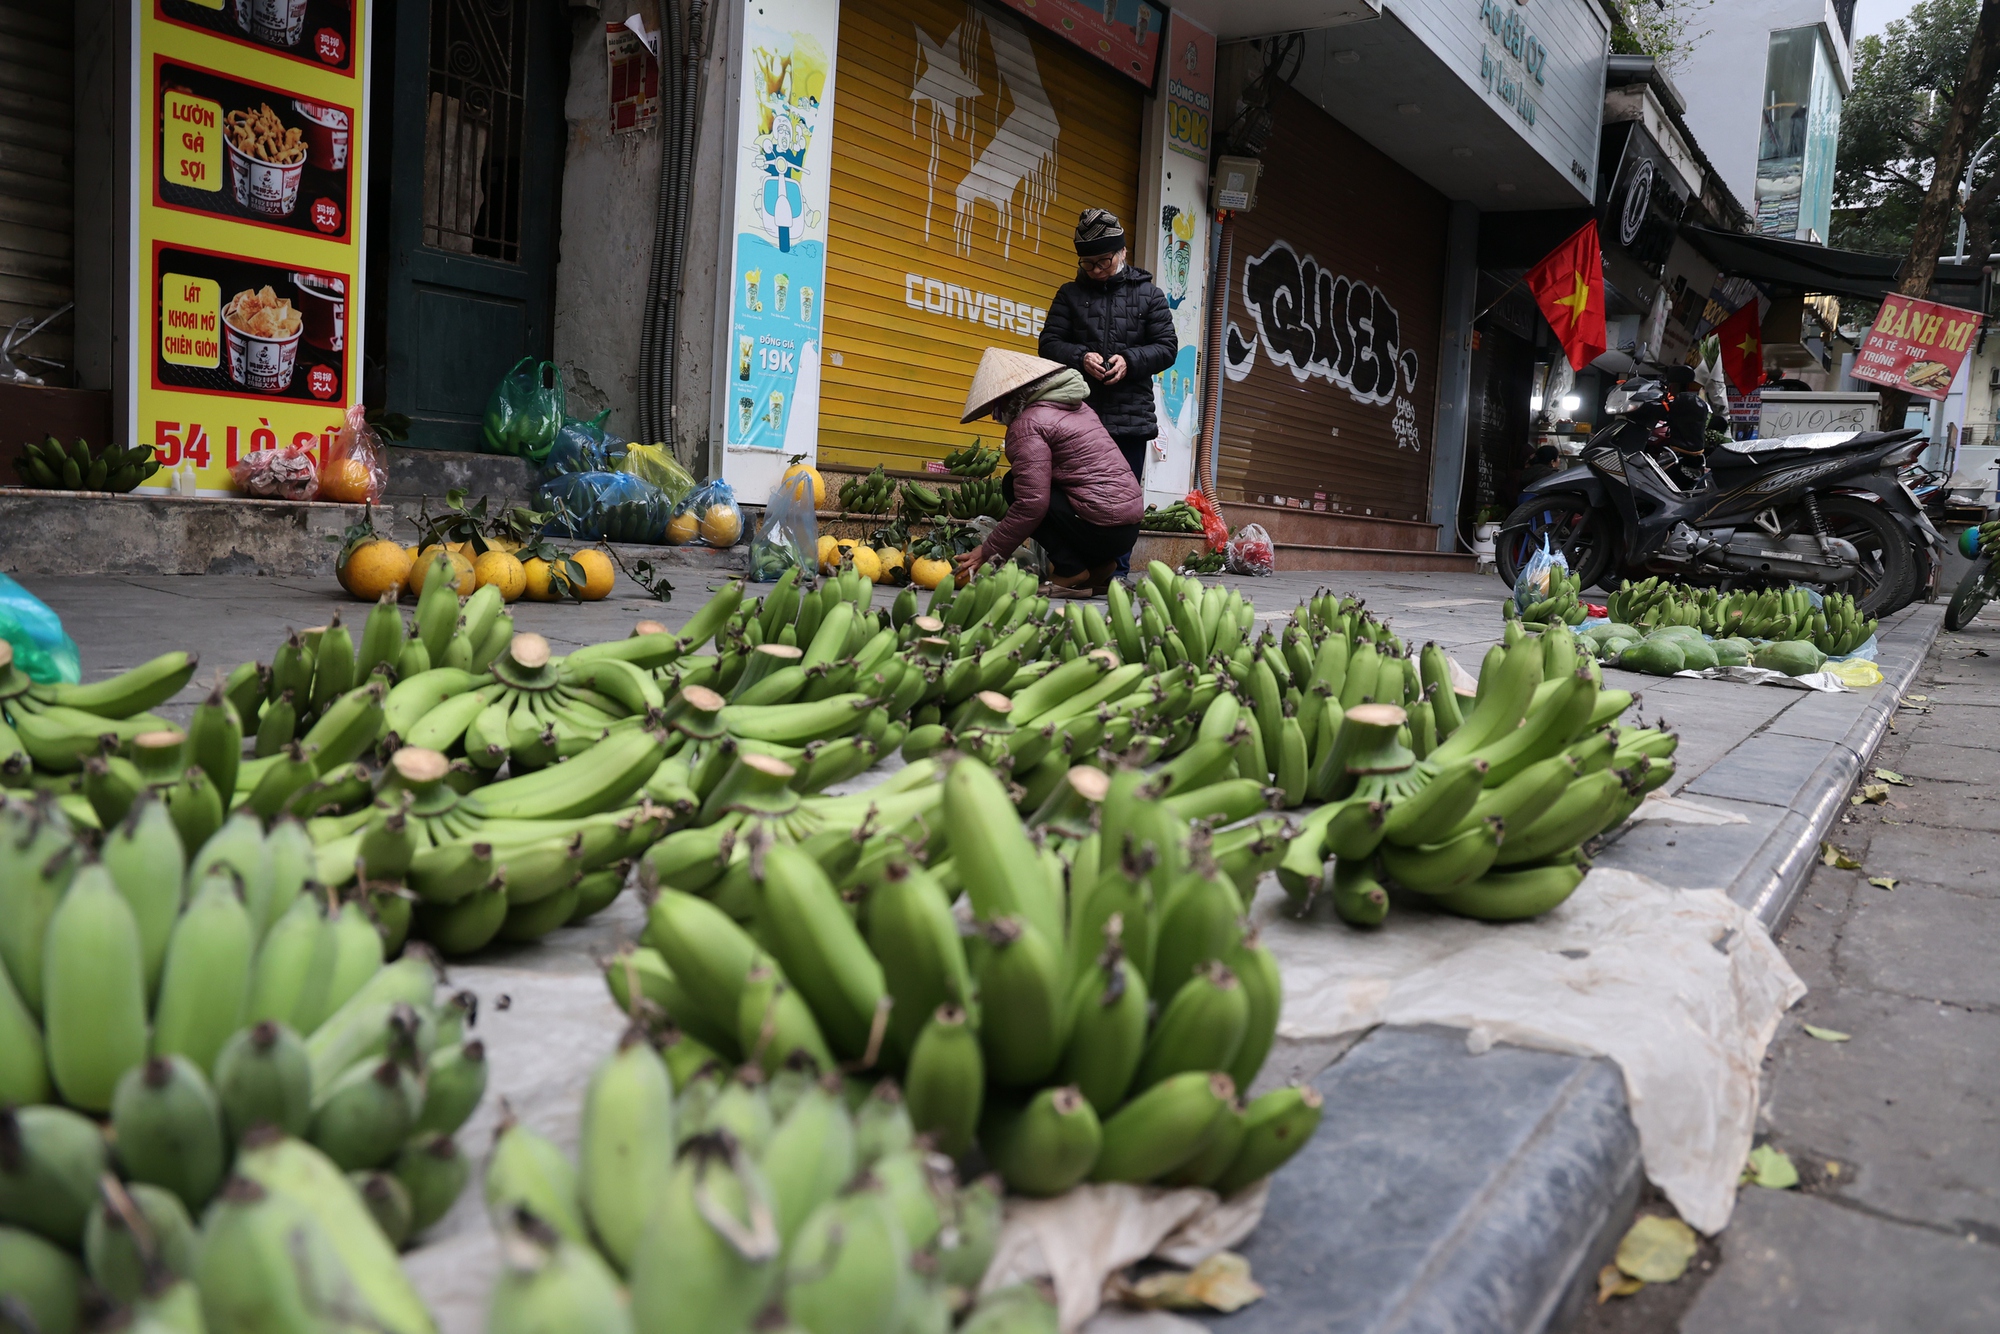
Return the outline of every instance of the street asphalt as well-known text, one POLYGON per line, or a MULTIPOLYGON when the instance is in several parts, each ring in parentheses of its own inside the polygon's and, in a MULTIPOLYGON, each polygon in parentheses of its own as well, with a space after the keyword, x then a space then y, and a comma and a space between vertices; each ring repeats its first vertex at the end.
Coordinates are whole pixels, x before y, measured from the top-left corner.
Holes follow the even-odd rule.
MULTIPOLYGON (((1907 690, 1878 753, 1859 756, 1864 784, 1881 768, 1902 776, 1883 800, 1851 807, 1829 837, 1864 869, 1814 868, 1779 940, 1811 991, 1782 1027, 1768 1057, 1761 1134, 1798 1163, 1802 1188, 1778 1193, 1747 1186, 1731 1227, 1705 1248, 1686 1279, 1585 1311, 1571 1327, 1609 1334, 1733 1331, 1988 1331, 2000 1329, 2000 976, 1992 961, 2000 926, 2000 689, 2000 612, 1959 635, 1942 637, 1907 690), (1806 1034, 1806 1024, 1851 1035, 1835 1042, 1806 1034), (1894 889, 1868 884, 1870 877, 1895 877, 1894 889)), ((1748 825, 1649 827, 1605 856, 1684 887, 1725 886, 1782 831, 1808 780, 1870 700, 1722 683, 1615 676, 1613 684, 1646 689, 1645 718, 1664 713, 1683 736, 1675 787, 1702 805, 1745 812, 1748 825)), ((60 613, 82 652, 86 679, 116 672, 174 646, 200 651, 202 684, 247 658, 268 660, 287 628, 324 624, 336 611, 356 626, 368 610, 324 578, 25 578, 21 581, 60 613)), ((1365 598, 1408 641, 1439 640, 1472 672, 1499 629, 1499 581, 1475 575, 1327 573, 1228 580, 1256 600, 1260 617, 1276 622, 1320 584, 1365 598)), ((641 618, 679 625, 726 575, 677 568, 672 602, 651 601, 627 578, 609 600, 591 605, 515 604, 517 625, 549 635, 557 650, 625 633, 641 618)), ((198 683, 162 712, 177 717, 205 691, 198 683)))

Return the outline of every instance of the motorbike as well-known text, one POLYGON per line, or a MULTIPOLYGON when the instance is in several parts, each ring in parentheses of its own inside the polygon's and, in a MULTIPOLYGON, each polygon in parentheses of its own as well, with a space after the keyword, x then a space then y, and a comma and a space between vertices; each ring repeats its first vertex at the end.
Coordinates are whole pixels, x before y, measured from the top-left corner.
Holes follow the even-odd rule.
POLYGON ((1947 606, 1943 627, 1948 631, 1955 632, 1965 629, 1995 596, 2000 594, 2000 572, 1996 572, 1992 554, 1984 554, 1975 559, 1962 578, 1947 606))
POLYGON ((1509 585, 1543 542, 1562 554, 1585 588, 1653 574, 1725 589, 1799 583, 1851 594, 1866 615, 1883 616, 1911 602, 1932 580, 1943 541, 1900 475, 1928 443, 1917 429, 1794 436, 1719 443, 1707 448, 1698 477, 1668 446, 1657 381, 1629 380, 1607 397, 1608 422, 1590 437, 1574 466, 1529 484, 1496 540, 1498 572, 1509 585))

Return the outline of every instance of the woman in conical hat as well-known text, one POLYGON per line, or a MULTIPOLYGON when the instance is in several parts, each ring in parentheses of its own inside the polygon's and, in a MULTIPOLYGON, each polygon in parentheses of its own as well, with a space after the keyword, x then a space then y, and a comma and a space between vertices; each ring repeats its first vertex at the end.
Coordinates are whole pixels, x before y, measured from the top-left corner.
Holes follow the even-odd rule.
POLYGON ((1051 558, 1053 591, 1075 598, 1100 594, 1107 588, 1119 557, 1133 549, 1144 502, 1137 479, 1094 411, 1086 403, 1090 389, 1080 373, 1051 360, 990 346, 984 353, 966 401, 964 423, 989 415, 1007 427, 1005 450, 1011 468, 1001 485, 1008 512, 980 547, 957 558, 960 582, 986 561, 1004 561, 1029 537, 1038 542, 1051 558))

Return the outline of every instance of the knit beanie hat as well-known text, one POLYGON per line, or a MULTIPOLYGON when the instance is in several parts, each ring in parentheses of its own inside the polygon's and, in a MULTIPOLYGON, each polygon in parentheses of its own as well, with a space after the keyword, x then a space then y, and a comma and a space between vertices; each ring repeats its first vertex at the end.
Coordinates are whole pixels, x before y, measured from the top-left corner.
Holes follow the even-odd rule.
POLYGON ((1126 237, 1118 218, 1109 211, 1099 208, 1088 208, 1082 211, 1075 233, 1075 247, 1079 258, 1090 258, 1114 253, 1126 245, 1126 237))

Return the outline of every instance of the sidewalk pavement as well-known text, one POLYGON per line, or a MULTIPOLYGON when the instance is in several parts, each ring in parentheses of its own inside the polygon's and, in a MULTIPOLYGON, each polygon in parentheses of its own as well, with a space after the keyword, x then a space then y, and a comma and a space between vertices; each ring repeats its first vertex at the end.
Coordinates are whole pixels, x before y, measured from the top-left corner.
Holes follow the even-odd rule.
MULTIPOLYGON (((1352 1043, 1280 1044, 1270 1072, 1314 1081, 1333 1106, 1370 1109, 1360 1122, 1343 1115, 1277 1183, 1266 1223, 1247 1248, 1272 1296, 1215 1326, 1248 1334, 1271 1330, 1538 1330, 1564 1327, 1579 1309, 1640 1197, 1642 1173, 1621 1079, 1611 1062, 1503 1046, 1474 1057, 1460 1034, 1436 1029, 1379 1029, 1352 1043)), ((1602 859, 1685 888, 1723 887, 1771 923, 1781 922, 1819 836, 1885 724, 1892 699, 1929 644, 1941 609, 1918 607, 1884 630, 1886 685, 1850 696, 1607 673, 1607 683, 1642 693, 1645 718, 1663 713, 1682 734, 1674 789, 1697 803, 1742 814, 1742 825, 1643 824, 1613 841, 1602 859)), ((325 580, 126 577, 25 580, 63 616, 92 678, 120 670, 174 646, 201 650, 203 682, 249 658, 268 660, 287 628, 321 624, 336 612, 357 623, 368 609, 325 580)), ((638 926, 637 906, 622 902, 588 926, 454 970, 461 984, 513 997, 514 1005, 489 1009, 481 1030, 496 1053, 494 1087, 527 1122, 574 1142, 575 1065, 615 1038, 615 1021, 591 957, 638 926)), ((1259 619, 1276 623, 1321 584, 1365 599, 1409 643, 1437 639, 1471 672, 1499 633, 1502 585, 1489 575, 1336 573, 1228 580, 1257 602, 1259 619)), ((640 618, 680 625, 721 580, 676 570, 681 583, 670 605, 643 598, 627 580, 610 600, 586 606, 516 603, 517 625, 548 635, 557 650, 624 633, 640 618)), ((410 1262, 428 1296, 453 1310, 446 1330, 477 1329, 476 1278, 464 1267, 493 1259, 470 1195, 410 1262)), ((174 717, 206 692, 194 684, 162 712, 174 717)), ((468 1143, 482 1144, 492 1107, 468 1128, 468 1143)))

